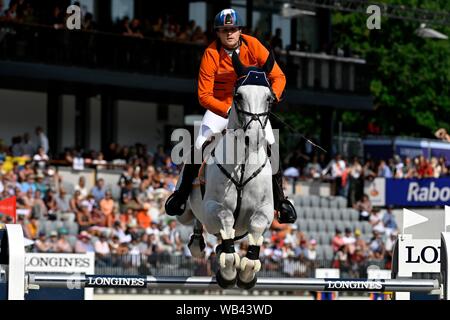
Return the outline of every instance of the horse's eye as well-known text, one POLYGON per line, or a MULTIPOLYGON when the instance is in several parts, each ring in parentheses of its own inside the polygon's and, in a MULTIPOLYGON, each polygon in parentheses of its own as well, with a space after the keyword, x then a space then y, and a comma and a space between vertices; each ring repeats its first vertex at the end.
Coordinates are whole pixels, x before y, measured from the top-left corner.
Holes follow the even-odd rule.
POLYGON ((240 93, 236 93, 234 97, 236 100, 242 100, 242 94, 240 93))

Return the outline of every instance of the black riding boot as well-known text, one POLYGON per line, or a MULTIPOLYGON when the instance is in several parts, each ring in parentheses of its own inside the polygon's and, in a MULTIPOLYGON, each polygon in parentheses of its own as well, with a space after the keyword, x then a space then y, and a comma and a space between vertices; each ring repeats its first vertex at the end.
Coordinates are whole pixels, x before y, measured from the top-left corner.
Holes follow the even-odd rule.
POLYGON ((282 172, 280 168, 275 175, 272 176, 272 181, 274 205, 275 210, 278 211, 278 216, 277 216, 279 223, 294 223, 297 219, 297 214, 295 209, 291 202, 284 195, 282 184, 282 172))
POLYGON ((179 187, 166 201, 165 206, 165 210, 167 214, 173 216, 178 215, 178 216, 183 214, 186 207, 186 203, 192 189, 192 184, 200 169, 201 164, 194 164, 193 158, 194 147, 192 147, 191 154, 191 163, 189 164, 185 163, 183 173, 180 177, 181 181, 179 187))

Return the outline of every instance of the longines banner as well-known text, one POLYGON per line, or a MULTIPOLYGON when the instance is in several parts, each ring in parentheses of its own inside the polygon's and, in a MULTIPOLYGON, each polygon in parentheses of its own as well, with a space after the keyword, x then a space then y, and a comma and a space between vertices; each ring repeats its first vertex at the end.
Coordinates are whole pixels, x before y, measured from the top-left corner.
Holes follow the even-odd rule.
POLYGON ((53 253, 49 254, 37 253, 27 253, 25 257, 26 262, 25 267, 27 272, 52 272, 75 273, 93 273, 94 268, 95 258, 93 254, 67 254, 53 253))

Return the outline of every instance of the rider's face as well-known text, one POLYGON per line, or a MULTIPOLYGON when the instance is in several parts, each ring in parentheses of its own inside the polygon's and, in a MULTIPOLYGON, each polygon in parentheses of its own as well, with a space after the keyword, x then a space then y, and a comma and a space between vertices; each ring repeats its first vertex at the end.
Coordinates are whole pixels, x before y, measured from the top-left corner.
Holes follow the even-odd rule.
POLYGON ((217 34, 223 46, 229 49, 234 49, 238 46, 241 33, 241 29, 234 27, 230 27, 228 28, 222 28, 218 29, 217 34))

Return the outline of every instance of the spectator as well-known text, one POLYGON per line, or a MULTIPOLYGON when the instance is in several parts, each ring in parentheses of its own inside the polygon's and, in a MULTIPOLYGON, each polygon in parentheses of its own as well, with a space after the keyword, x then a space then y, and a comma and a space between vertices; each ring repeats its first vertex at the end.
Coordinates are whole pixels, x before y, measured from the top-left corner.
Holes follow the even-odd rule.
POLYGON ((86 185, 85 177, 80 175, 78 183, 75 187, 75 191, 79 191, 81 200, 85 199, 88 195, 89 194, 86 185))
POLYGON ((22 150, 22 155, 30 158, 35 154, 36 148, 30 138, 30 134, 29 133, 25 133, 23 137, 21 148, 22 150))
POLYGON ((81 152, 76 152, 72 160, 72 168, 75 170, 80 170, 78 171, 84 170, 84 166, 85 162, 84 158, 82 156, 81 152))
POLYGON ((369 244, 370 255, 369 258, 376 260, 383 260, 385 252, 385 248, 384 243, 383 243, 381 234, 376 230, 373 230, 373 236, 369 244))
POLYGON ((48 252, 51 253, 57 253, 58 251, 58 235, 57 231, 54 230, 50 232, 50 235, 48 239, 47 240, 48 248, 48 252))
POLYGON ((47 218, 50 220, 56 220, 57 218, 57 213, 58 209, 56 201, 56 197, 52 189, 48 190, 47 194, 44 200, 47 208, 47 218))
POLYGON ((94 165, 95 165, 97 170, 106 169, 107 167, 107 162, 104 158, 104 156, 102 152, 98 152, 97 156, 95 158, 92 163, 94 165))
POLYGON ((383 218, 381 212, 378 208, 374 209, 373 209, 371 214, 369 218, 369 222, 371 225, 373 230, 378 232, 381 235, 385 233, 385 228, 383 222, 383 218))
POLYGON ((100 265, 104 265, 108 266, 111 265, 111 258, 110 256, 111 252, 109 244, 107 240, 107 235, 103 232, 95 243, 94 245, 96 256, 96 262, 100 265))
POLYGON ((35 178, 33 174, 29 174, 26 178, 26 182, 25 180, 21 185, 21 192, 25 193, 29 191, 27 190, 31 190, 33 195, 36 190, 35 178))
POLYGON ((55 197, 55 201, 57 206, 57 210, 64 213, 71 211, 71 207, 69 197, 64 187, 60 187, 59 192, 55 197))
POLYGON ((304 171, 304 175, 308 178, 319 179, 321 175, 322 169, 322 168, 318 160, 318 156, 316 155, 315 154, 312 158, 312 161, 307 164, 304 171))
POLYGON ((114 215, 115 209, 115 204, 113 198, 112 200, 112 195, 110 191, 106 191, 105 194, 105 198, 101 199, 99 205, 101 212, 105 215, 106 221, 106 226, 108 227, 112 227, 115 219, 114 215))
POLYGON ((370 200, 367 194, 364 194, 362 198, 355 204, 354 205, 354 209, 358 210, 359 212, 359 221, 367 221, 369 220, 370 214, 372 211, 372 205, 370 200))
POLYGON ((387 167, 385 160, 381 160, 378 169, 378 177, 391 178, 392 178, 392 172, 388 165, 387 167))
POLYGON ((398 175, 401 176, 403 178, 411 178, 415 177, 416 173, 416 171, 412 161, 410 157, 406 157, 403 162, 402 171, 402 173, 398 175))
POLYGON ((174 254, 178 254, 182 252, 182 244, 179 233, 176 229, 176 220, 170 220, 167 227, 162 231, 161 235, 162 245, 164 249, 170 253, 174 254))
POLYGON ((41 231, 40 230, 38 239, 35 242, 35 251, 39 253, 45 253, 49 252, 50 247, 46 240, 46 233, 43 231, 41 231))
POLYGON ((446 158, 444 156, 440 156, 438 161, 439 165, 441 168, 441 176, 445 176, 449 175, 449 168, 447 168, 446 163, 446 158))
POLYGON ((40 191, 40 197, 41 195, 42 199, 47 192, 48 188, 48 186, 44 181, 45 176, 40 172, 36 175, 36 183, 35 181, 36 191, 40 191))
POLYGON ((305 258, 309 261, 315 261, 317 258, 317 242, 315 239, 311 239, 309 242, 309 246, 307 251, 305 255, 305 258))
POLYGON ((387 207, 382 218, 382 221, 385 228, 386 235, 388 236, 395 231, 398 230, 397 222, 393 213, 393 206, 391 205, 387 207))
POLYGON ((87 31, 93 31, 97 29, 97 27, 95 21, 94 22, 92 13, 87 12, 84 17, 82 24, 82 30, 87 31))
POLYGON ((37 189, 34 195, 34 197, 32 205, 32 217, 41 218, 41 217, 45 217, 48 215, 48 211, 46 206, 45 203, 42 198, 41 191, 37 189))
POLYGON ((360 253, 365 257, 367 257, 368 251, 368 249, 367 244, 363 238, 361 238, 361 230, 359 229, 355 229, 354 235, 355 237, 355 251, 361 250, 360 251, 360 253))
POLYGON ((79 229, 82 231, 88 230, 93 224, 92 218, 91 214, 87 205, 82 205, 80 211, 77 211, 76 216, 76 220, 79 226, 79 229))
POLYGON ((101 178, 96 180, 96 185, 92 188, 91 193, 94 197, 96 202, 99 203, 105 197, 106 191, 104 184, 104 179, 101 178))
POLYGON ((113 234, 117 236, 119 239, 120 243, 127 243, 131 241, 131 235, 125 233, 124 228, 121 224, 120 221, 115 221, 113 227, 113 234))
POLYGON ((82 203, 81 192, 78 190, 76 190, 72 198, 69 203, 70 205, 70 209, 71 211, 77 213, 75 212, 81 211, 81 201, 82 203))
POLYGON ((419 158, 419 163, 417 169, 418 176, 421 178, 426 178, 433 177, 433 168, 423 155, 422 154, 419 158))
POLYGON ((132 166, 131 165, 127 165, 121 175, 119 179, 118 186, 119 184, 120 188, 125 188, 125 187, 129 181, 130 183, 132 180, 134 170, 132 166))
POLYGON ((55 6, 53 9, 53 11, 52 15, 50 19, 50 23, 49 24, 53 26, 56 29, 62 29, 65 27, 64 20, 64 14, 60 7, 59 6, 55 6))
POLYGON ((57 241, 56 251, 58 252, 65 253, 72 253, 73 251, 72 245, 71 245, 67 239, 68 231, 68 230, 64 228, 60 228, 58 233, 59 235, 59 237, 57 241))
POLYGON ((349 227, 345 228, 345 233, 342 239, 344 244, 347 246, 347 251, 351 256, 355 251, 355 246, 356 240, 352 233, 352 231, 349 227))
POLYGON ((342 158, 340 154, 336 154, 333 160, 331 160, 325 169, 322 170, 322 175, 326 175, 331 169, 331 178, 332 178, 335 189, 335 195, 343 195, 341 194, 342 186, 342 174, 343 174, 346 167, 345 161, 342 158))
POLYGON ((354 157, 349 169, 349 185, 348 202, 348 206, 352 207, 355 202, 362 197, 363 189, 364 185, 363 176, 363 169, 357 157, 354 157))
POLYGON ((38 148, 42 148, 44 154, 48 154, 49 152, 49 144, 48 139, 43 130, 42 127, 38 126, 35 131, 37 139, 37 143, 36 144, 38 148))
POLYGON ((33 160, 38 170, 42 172, 45 170, 47 165, 49 161, 49 158, 45 151, 43 147, 39 147, 37 153, 33 156, 33 160))
POLYGON ((335 235, 332 239, 331 244, 334 252, 337 252, 342 246, 346 246, 345 245, 343 237, 342 232, 340 229, 336 229, 335 231, 335 235))
POLYGON ((79 235, 75 245, 75 253, 82 253, 95 252, 94 246, 92 245, 91 240, 91 235, 85 231, 82 231, 79 235))
POLYGON ((31 166, 31 161, 26 161, 23 167, 20 169, 19 170, 18 174, 20 181, 26 181, 26 177, 29 175, 34 175, 34 170, 31 166))
POLYGON ((35 240, 37 239, 39 235, 38 231, 40 226, 39 221, 36 217, 32 216, 29 218, 29 222, 25 224, 24 233, 26 238, 30 239, 31 240, 35 240))

